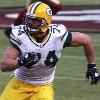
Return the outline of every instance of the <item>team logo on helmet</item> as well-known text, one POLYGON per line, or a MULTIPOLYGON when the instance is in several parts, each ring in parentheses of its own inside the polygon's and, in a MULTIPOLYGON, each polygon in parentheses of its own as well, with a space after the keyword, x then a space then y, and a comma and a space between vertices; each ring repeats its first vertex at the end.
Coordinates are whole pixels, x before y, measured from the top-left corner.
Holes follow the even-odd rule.
POLYGON ((46 11, 49 16, 52 16, 52 10, 49 8, 47 8, 46 11))

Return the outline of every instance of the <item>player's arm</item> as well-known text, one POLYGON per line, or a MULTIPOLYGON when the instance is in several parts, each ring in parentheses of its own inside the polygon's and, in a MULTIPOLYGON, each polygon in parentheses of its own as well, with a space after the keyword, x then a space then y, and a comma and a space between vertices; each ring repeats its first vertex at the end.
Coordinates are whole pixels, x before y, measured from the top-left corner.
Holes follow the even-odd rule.
POLYGON ((93 45, 93 41, 91 37, 86 34, 81 33, 77 32, 72 32, 72 45, 73 47, 82 46, 84 47, 85 52, 87 59, 88 63, 91 64, 95 63, 95 50, 93 45))
POLYGON ((33 66, 32 65, 36 64, 39 60, 40 58, 41 57, 37 54, 33 52, 27 52, 22 58, 18 58, 20 55, 20 51, 17 47, 16 45, 16 47, 12 46, 10 47, 8 47, 5 52, 4 55, 3 59, 0 65, 0 69, 2 72, 7 71, 12 71, 20 67, 21 66, 23 66, 29 69, 33 66))
POLYGON ((17 67, 18 69, 18 62, 17 58, 20 54, 20 53, 17 49, 12 46, 10 47, 8 47, 5 52, 4 55, 3 60, 2 60, 0 65, 1 71, 12 71, 16 69, 17 67))
POLYGON ((87 68, 86 77, 87 79, 91 78, 91 84, 95 84, 95 86, 98 82, 99 78, 99 74, 96 67, 95 58, 95 51, 93 43, 93 39, 89 36, 86 34, 81 33, 77 32, 72 32, 72 45, 73 47, 82 46, 84 47, 85 54, 87 58, 87 63, 88 61, 87 68))

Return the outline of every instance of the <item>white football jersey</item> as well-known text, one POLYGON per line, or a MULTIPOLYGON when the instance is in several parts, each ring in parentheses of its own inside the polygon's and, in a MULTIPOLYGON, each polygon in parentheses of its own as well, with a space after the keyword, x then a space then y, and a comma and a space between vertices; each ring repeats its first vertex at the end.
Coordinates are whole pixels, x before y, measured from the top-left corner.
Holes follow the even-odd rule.
POLYGON ((20 67, 14 71, 14 75, 23 81, 30 84, 45 84, 53 82, 55 72, 56 64, 59 60, 61 55, 61 51, 71 43, 71 33, 67 30, 65 26, 61 24, 51 24, 51 26, 49 28, 49 33, 41 43, 36 42, 36 40, 30 36, 28 36, 25 30, 26 26, 25 25, 21 25, 13 27, 11 37, 11 44, 21 52, 21 53, 20 57, 24 57, 25 53, 30 52, 36 52, 39 57, 39 61, 35 64, 31 66, 31 69, 26 68, 23 66, 20 67))

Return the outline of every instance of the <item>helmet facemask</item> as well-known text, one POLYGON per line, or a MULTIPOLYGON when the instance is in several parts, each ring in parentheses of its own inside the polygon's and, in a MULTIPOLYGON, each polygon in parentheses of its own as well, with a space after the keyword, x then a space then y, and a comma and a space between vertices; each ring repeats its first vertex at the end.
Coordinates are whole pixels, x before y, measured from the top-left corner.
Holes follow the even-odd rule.
POLYGON ((25 17, 25 22, 27 29, 27 30, 31 35, 36 33, 39 32, 46 32, 41 29, 44 29, 48 24, 44 18, 36 18, 32 16, 28 15, 25 17))

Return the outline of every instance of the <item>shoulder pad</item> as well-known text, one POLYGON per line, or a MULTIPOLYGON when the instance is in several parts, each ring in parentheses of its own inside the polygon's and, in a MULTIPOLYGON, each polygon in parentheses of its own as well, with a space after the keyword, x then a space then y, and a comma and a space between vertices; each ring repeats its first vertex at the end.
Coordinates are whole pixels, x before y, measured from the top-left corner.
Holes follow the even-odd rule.
POLYGON ((51 26, 51 29, 52 35, 53 33, 55 37, 59 37, 63 36, 66 32, 67 30, 65 26, 61 24, 51 24, 50 28, 51 26))
POLYGON ((24 25, 20 25, 18 26, 14 26, 12 29, 12 33, 10 35, 10 40, 14 42, 14 43, 21 44, 20 38, 22 37, 25 32, 24 26, 25 27, 24 25))
POLYGON ((25 33, 25 25, 21 25, 17 26, 14 26, 12 29, 12 34, 19 37, 20 36, 25 33))

